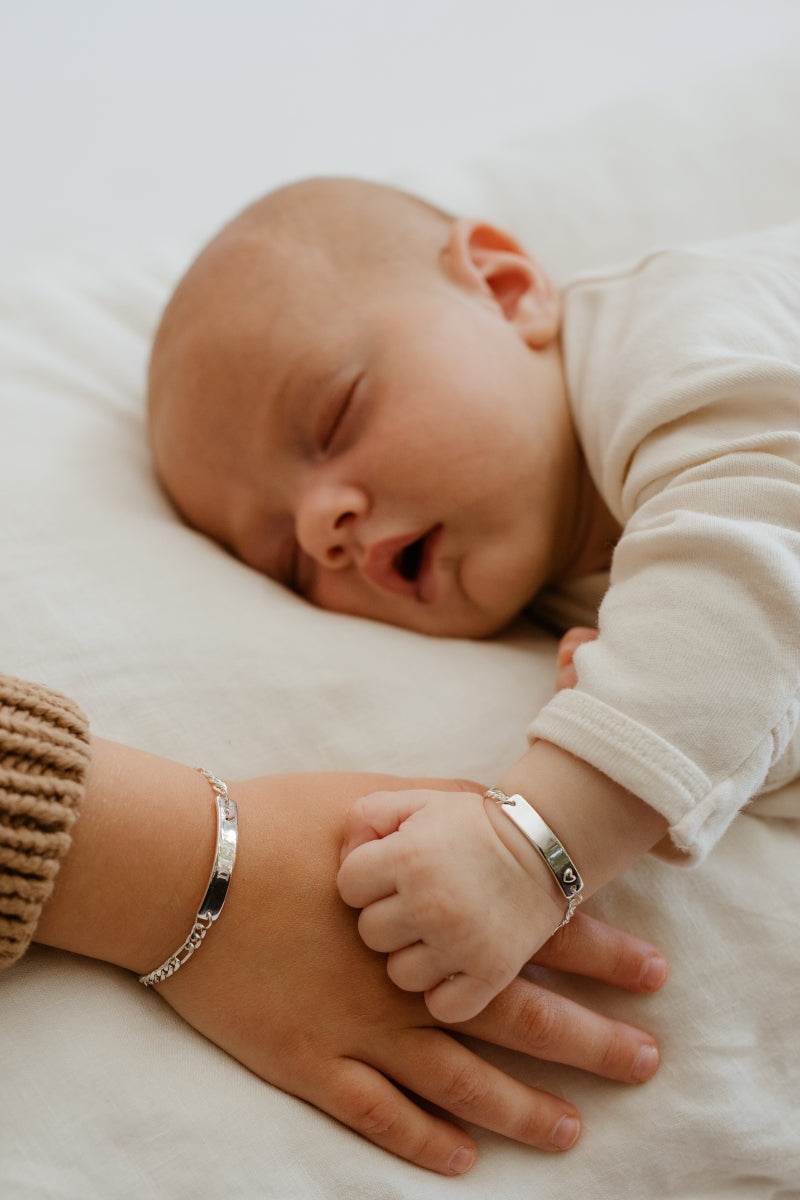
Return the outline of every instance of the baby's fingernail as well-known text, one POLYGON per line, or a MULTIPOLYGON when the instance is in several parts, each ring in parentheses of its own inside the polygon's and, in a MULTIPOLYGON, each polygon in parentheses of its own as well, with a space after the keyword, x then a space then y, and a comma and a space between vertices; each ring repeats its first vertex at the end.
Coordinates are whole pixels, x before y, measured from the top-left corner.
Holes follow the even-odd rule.
POLYGON ((640 977, 640 985, 644 991, 655 991, 665 982, 668 972, 668 965, 666 959, 659 955, 652 955, 645 962, 640 977))
POLYGON ((551 1143, 554 1148, 560 1150, 565 1150, 571 1147, 578 1139, 581 1128, 579 1120, 575 1117, 565 1116, 557 1124, 551 1136, 551 1143))
POLYGON ((643 1045, 639 1052, 633 1066, 631 1077, 634 1082, 643 1082, 649 1079, 655 1072, 659 1064, 660 1058, 657 1048, 652 1045, 643 1045))
POLYGON ((475 1161, 475 1151, 465 1146, 460 1146, 454 1153, 448 1163, 448 1169, 451 1174, 462 1174, 469 1170, 475 1161))

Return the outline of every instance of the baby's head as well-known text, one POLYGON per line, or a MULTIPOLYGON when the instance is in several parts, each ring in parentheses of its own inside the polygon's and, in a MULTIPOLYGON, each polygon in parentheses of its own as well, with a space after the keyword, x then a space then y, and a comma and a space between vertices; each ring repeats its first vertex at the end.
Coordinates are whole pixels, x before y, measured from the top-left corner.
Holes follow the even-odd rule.
POLYGON ((158 470, 170 496, 191 524, 220 541, 251 566, 331 610, 366 616, 432 634, 482 637, 503 627, 546 584, 569 572, 580 552, 586 514, 584 467, 570 417, 561 357, 559 299, 542 269, 507 235, 485 223, 450 217, 412 196, 381 186, 353 180, 312 180, 282 188, 247 208, 206 247, 175 290, 155 340, 150 375, 151 436, 158 470))

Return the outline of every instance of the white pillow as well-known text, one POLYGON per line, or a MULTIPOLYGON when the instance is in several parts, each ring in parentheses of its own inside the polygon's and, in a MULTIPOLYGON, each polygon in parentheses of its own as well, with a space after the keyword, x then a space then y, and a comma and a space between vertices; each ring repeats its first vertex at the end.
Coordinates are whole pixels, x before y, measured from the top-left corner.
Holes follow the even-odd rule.
MULTIPOLYGON (((61 688, 86 707, 95 732, 232 776, 323 767, 466 775, 487 781, 524 748, 525 725, 553 688, 552 640, 525 623, 494 643, 441 641, 312 610, 181 524, 154 482, 144 434, 143 381, 150 335, 171 286, 195 247, 175 245, 97 262, 48 262, 0 283, 0 508, 2 514, 0 661, 2 669, 61 688)), ((685 873, 646 860, 592 902, 595 909, 661 943, 673 962, 672 980, 661 996, 648 999, 619 995, 597 985, 567 981, 563 987, 598 1008, 654 1029, 664 1048, 664 1066, 643 1092, 496 1051, 492 1058, 531 1082, 569 1095, 585 1113, 585 1137, 567 1157, 546 1157, 480 1131, 477 1168, 455 1185, 391 1158, 307 1106, 261 1083, 179 1021, 169 1009, 123 972, 39 949, 0 979, 0 1194, 22 1200, 46 1196, 102 1200, 139 1196, 209 1200, 218 1196, 384 1198, 488 1195, 658 1197, 788 1196, 800 1177, 796 1047, 800 836, 795 825, 744 815, 700 873, 685 873)), ((448 207, 505 222, 562 278, 575 269, 638 252, 657 242, 721 234, 785 219, 800 210, 800 62, 791 60, 686 91, 635 100, 494 149, 472 162, 407 182, 448 207)))

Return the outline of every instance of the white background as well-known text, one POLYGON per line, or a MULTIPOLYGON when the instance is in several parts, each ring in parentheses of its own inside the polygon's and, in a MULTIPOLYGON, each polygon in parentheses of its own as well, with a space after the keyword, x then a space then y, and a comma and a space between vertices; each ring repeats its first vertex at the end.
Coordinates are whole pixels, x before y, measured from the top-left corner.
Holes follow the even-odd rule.
POLYGON ((65 245, 118 243, 211 229, 252 197, 279 181, 315 172, 373 174, 467 155, 495 139, 642 88, 693 78, 800 45, 800 0, 468 0, 263 0, 71 0, 0 0, 0 259, 65 245))

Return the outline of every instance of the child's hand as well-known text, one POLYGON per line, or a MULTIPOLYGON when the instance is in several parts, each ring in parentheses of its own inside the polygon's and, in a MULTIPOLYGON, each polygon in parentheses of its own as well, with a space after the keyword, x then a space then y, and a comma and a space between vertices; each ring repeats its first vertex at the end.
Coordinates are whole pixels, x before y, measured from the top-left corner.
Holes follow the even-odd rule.
MULTIPOLYGON (((456 1023, 476 1015, 500 992, 558 927, 563 915, 547 868, 506 818, 479 794, 415 790, 372 794, 356 802, 348 816, 337 885, 345 902, 362 910, 358 928, 366 945, 388 955, 388 975, 403 990, 424 991, 428 1009, 437 1020, 456 1023)), ((574 686, 578 678, 572 659, 579 646, 598 637, 595 629, 575 626, 559 643, 557 690, 574 686)))
POLYGON ((573 663, 574 655, 579 646, 594 640, 598 637, 598 630, 586 627, 573 627, 560 639, 557 655, 557 663, 558 671, 556 683, 556 691, 574 687, 577 681, 577 672, 573 663))
POLYGON ((454 1023, 472 1018, 517 975, 520 969, 554 932, 563 916, 547 867, 507 819, 479 794, 417 790, 374 793, 356 802, 348 816, 337 884, 345 903, 361 909, 359 932, 369 948, 390 954, 387 967, 390 978, 403 990, 424 992, 428 1010, 437 1020, 454 1023), (518 838, 519 856, 509 848, 518 838))

